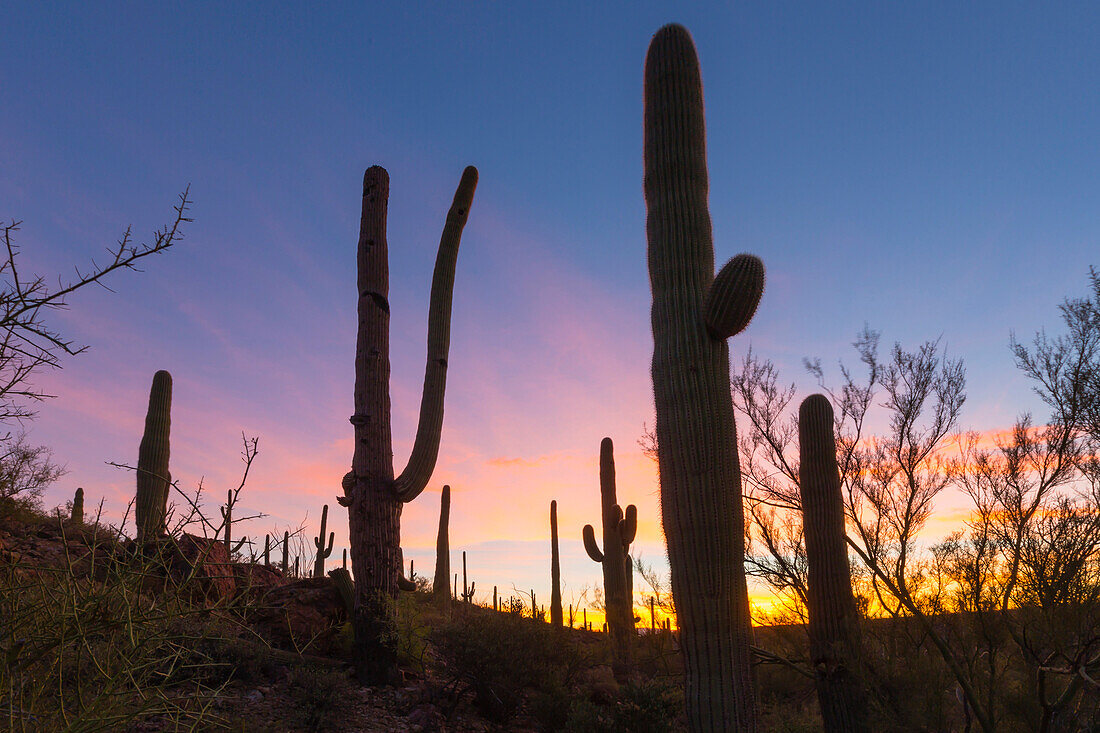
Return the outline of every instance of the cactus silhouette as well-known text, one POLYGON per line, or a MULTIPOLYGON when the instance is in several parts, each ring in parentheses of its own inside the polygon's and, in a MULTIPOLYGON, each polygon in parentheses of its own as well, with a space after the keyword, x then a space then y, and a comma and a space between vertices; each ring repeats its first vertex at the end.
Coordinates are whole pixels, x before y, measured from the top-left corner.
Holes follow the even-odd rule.
POLYGON ((334 532, 329 533, 327 549, 325 547, 325 534, 327 527, 328 504, 323 506, 321 521, 319 531, 319 536, 313 539, 316 549, 315 561, 313 573, 313 577, 318 578, 323 578, 325 574, 324 569, 325 561, 332 553, 334 538, 334 532))
POLYGON ((247 538, 241 538, 235 547, 232 544, 232 539, 231 535, 233 522, 232 511, 235 502, 236 504, 233 490, 227 490, 227 504, 219 509, 223 519, 223 528, 224 532, 223 539, 224 546, 228 556, 231 557, 241 549, 247 538))
POLYGON ((398 562, 401 506, 421 494, 434 469, 440 442, 449 347, 450 316, 457 252, 478 179, 477 169, 466 167, 447 216, 435 264, 429 308, 427 360, 418 428, 406 469, 394 478, 389 389, 389 304, 388 249, 386 233, 389 177, 384 168, 373 166, 364 173, 361 222, 357 260, 358 331, 355 362, 354 414, 351 418, 355 440, 351 471, 344 478, 341 505, 348 508, 352 569, 356 582, 353 658, 361 683, 382 684, 398 680, 395 622, 392 609, 402 569, 398 562))
POLYGON ((354 582, 349 572, 346 568, 338 568, 328 572, 328 576, 332 579, 335 586, 344 605, 349 618, 353 617, 355 597, 354 582))
POLYGON ((289 532, 284 532, 284 536, 282 544, 282 557, 281 566, 284 577, 286 577, 289 571, 288 562, 289 554, 288 556, 289 544, 289 532))
POLYGON ((799 476, 808 569, 807 604, 811 658, 826 733, 869 730, 866 718, 866 700, 858 665, 860 644, 859 618, 852 591, 845 532, 844 510, 835 444, 833 407, 824 395, 814 394, 803 400, 799 412, 799 441, 800 455, 799 476))
POLYGON ((75 492, 72 507, 70 521, 76 524, 83 524, 84 518, 84 492, 83 488, 78 487, 75 492))
POLYGON ((590 558, 602 564, 606 610, 611 630, 615 675, 620 678, 629 673, 632 653, 631 646, 634 629, 632 603, 627 584, 628 547, 633 542, 637 527, 637 511, 634 505, 627 506, 625 511, 617 504, 613 444, 611 439, 606 437, 601 441, 600 458, 600 480, 603 538, 603 550, 597 545, 593 525, 586 525, 583 529, 584 546, 590 558))
POLYGON ((563 626, 563 618, 560 585, 560 565, 557 518, 557 500, 552 500, 550 506, 551 550, 551 625, 557 627, 563 626))
POLYGON ((462 555, 463 561, 463 585, 462 600, 467 604, 471 603, 475 592, 474 588, 475 584, 467 584, 467 554, 464 550, 462 555))
POLYGON ((433 586, 433 596, 436 602, 443 606, 448 606, 452 600, 448 582, 450 574, 449 559, 449 539, 448 532, 450 501, 450 485, 444 485, 441 497, 440 514, 437 538, 437 550, 436 565, 433 586))
POLYGON ((690 730, 758 730, 758 706, 755 698, 750 649, 752 632, 744 567, 744 518, 735 426, 729 382, 729 353, 726 339, 748 326, 763 291, 763 265, 756 256, 738 255, 716 277, 709 211, 702 82, 691 34, 675 23, 659 30, 651 41, 645 64, 644 186, 647 209, 648 264, 653 297, 651 318, 655 346, 652 362, 662 514, 685 667, 685 711, 690 730))
POLYGON ((266 567, 270 567, 270 536, 265 533, 265 538, 263 555, 264 565, 266 567))
POLYGON ((135 503, 135 518, 137 537, 140 542, 154 540, 164 535, 169 487, 171 480, 169 470, 170 448, 170 420, 172 389, 172 378, 168 371, 160 370, 154 374, 150 394, 144 433, 140 444, 137 471, 137 485, 135 503))

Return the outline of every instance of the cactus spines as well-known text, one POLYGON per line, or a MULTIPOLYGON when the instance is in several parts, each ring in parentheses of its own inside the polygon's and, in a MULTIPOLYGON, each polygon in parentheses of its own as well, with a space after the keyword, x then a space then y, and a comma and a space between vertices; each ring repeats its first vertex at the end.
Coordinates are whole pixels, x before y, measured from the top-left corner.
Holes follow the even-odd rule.
POLYGON ((859 618, 851 587, 850 567, 848 562, 843 502, 835 445, 833 408, 825 395, 815 394, 803 400, 799 412, 799 439, 800 455, 799 476, 808 569, 807 604, 811 659, 826 733, 869 730, 866 718, 866 702, 858 666, 860 641, 859 618))
POLYGON ((762 267, 736 258, 716 284, 708 195, 702 84, 698 61, 689 32, 674 23, 659 30, 651 41, 645 64, 644 185, 647 208, 648 262, 653 300, 650 318, 655 342, 652 364, 662 513, 685 666, 685 709, 690 730, 759 730, 750 649, 752 631, 744 566, 744 522, 735 425, 729 382, 729 350, 724 337, 748 322, 762 294, 762 267))
POLYGON ((82 487, 78 487, 75 492, 72 507, 70 521, 76 524, 83 524, 84 518, 84 491, 82 487))
POLYGON ((590 559, 602 564, 606 612, 611 630, 615 673, 618 678, 628 674, 631 662, 631 642, 634 632, 632 601, 628 594, 626 571, 628 547, 636 535, 637 523, 637 511, 634 505, 627 506, 625 511, 617 504, 613 444, 611 439, 606 437, 601 441, 600 460, 600 478, 603 537, 603 550, 597 545, 593 525, 583 527, 583 542, 590 559))
POLYGON ((135 503, 135 519, 138 541, 154 540, 164 535, 169 487, 171 479, 169 472, 170 446, 170 420, 172 389, 172 378, 168 371, 160 370, 154 374, 150 394, 144 432, 140 445, 137 469, 137 485, 135 503))
POLYGON ((395 624, 392 607, 402 569, 398 563, 401 506, 421 493, 434 470, 440 442, 449 347, 450 316, 457 254, 479 176, 473 166, 465 168, 446 219, 434 269, 429 308, 426 365, 419 421, 410 458, 404 470, 394 478, 389 389, 389 287, 386 227, 390 175, 376 165, 364 173, 361 222, 357 258, 358 331, 355 362, 354 414, 351 418, 355 436, 352 469, 343 482, 344 494, 338 501, 348 508, 352 567, 356 583, 353 659, 362 684, 383 684, 395 681, 398 675, 395 624))
POLYGON ((325 534, 327 527, 327 522, 328 504, 323 506, 319 535, 313 541, 316 548, 315 561, 313 573, 313 577, 318 578, 324 577, 324 569, 325 561, 332 553, 334 538, 334 532, 329 532, 328 544, 326 550, 325 543, 325 534))
POLYGON ((555 627, 563 627, 563 618, 560 585, 560 566, 557 519, 557 505, 556 500, 552 500, 550 506, 551 550, 551 625, 555 627))
POLYGON ((450 485, 444 485, 442 490, 441 499, 439 524, 437 538, 437 551, 435 573, 433 584, 433 596, 436 602, 443 607, 449 605, 451 598, 448 583, 450 574, 449 559, 449 540, 448 531, 450 500, 450 485))

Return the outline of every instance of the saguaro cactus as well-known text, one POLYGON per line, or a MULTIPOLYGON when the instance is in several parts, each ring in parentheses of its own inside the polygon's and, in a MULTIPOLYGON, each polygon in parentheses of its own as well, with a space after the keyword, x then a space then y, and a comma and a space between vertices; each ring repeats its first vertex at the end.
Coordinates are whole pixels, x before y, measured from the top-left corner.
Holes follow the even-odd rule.
POLYGON ((135 518, 138 541, 151 541, 164 535, 169 487, 171 479, 169 471, 170 445, 170 420, 172 389, 172 378, 168 371, 160 370, 154 374, 150 394, 144 433, 140 444, 136 479, 135 518))
POLYGON ((233 507, 236 502, 233 490, 227 490, 227 501, 224 507, 220 507, 220 512, 223 518, 223 528, 224 532, 223 539, 225 549, 228 557, 232 557, 235 553, 239 552, 247 538, 241 538, 235 547, 232 544, 232 538, 231 536, 233 521, 232 513, 233 507))
POLYGON ((551 626, 561 627, 563 623, 562 603, 560 585, 560 566, 557 519, 557 505, 556 500, 552 500, 550 506, 551 550, 551 626))
POLYGON ((600 478, 603 536, 603 550, 597 545, 593 525, 586 525, 583 529, 584 546, 591 559, 602 564, 606 612, 611 632, 615 674, 620 677, 628 674, 631 663, 631 643, 634 633, 633 610, 627 582, 628 549, 635 537, 637 526, 637 511, 634 505, 627 506, 625 511, 617 504, 613 444, 610 438, 605 437, 601 442, 600 459, 600 478))
POLYGON ((282 557, 281 566, 284 577, 288 576, 289 568, 288 564, 289 560, 289 532, 284 532, 284 536, 282 544, 282 557))
POLYGON ((464 603, 469 604, 471 603, 475 592, 476 583, 468 583, 467 574, 467 561, 466 551, 463 551, 463 586, 462 599, 464 603))
POLYGON ((355 436, 352 470, 344 477, 341 505, 348 508, 352 569, 356 584, 353 656, 360 681, 369 685, 397 681, 396 625, 391 610, 398 591, 401 506, 421 493, 434 471, 440 441, 449 346, 450 315, 457 253, 478 178, 477 169, 466 167, 446 219, 435 265, 429 309, 427 361, 418 428, 407 467, 394 479, 389 390, 389 314, 388 250, 386 234, 389 176, 383 168, 376 166, 364 172, 362 214, 358 249, 358 333, 355 363, 354 413, 351 418, 355 436))
POLYGON ((75 492, 72 507, 70 521, 76 524, 83 524, 84 518, 84 488, 78 487, 75 492))
POLYGON ((441 497, 440 515, 437 539, 437 550, 436 565, 433 586, 433 596, 436 602, 443 606, 449 605, 451 601, 451 595, 448 582, 450 574, 449 559, 449 540, 448 531, 450 500, 450 485, 444 485, 441 497))
POLYGON ((691 730, 758 730, 750 651, 752 632, 744 567, 744 522, 735 425, 729 385, 729 354, 726 339, 742 330, 752 318, 763 290, 763 264, 755 257, 739 254, 716 275, 709 213, 702 86, 699 65, 689 32, 677 24, 660 29, 650 44, 645 66, 644 185, 647 208, 648 261, 653 299, 651 314, 654 344, 652 365, 662 512, 684 660, 686 712, 691 730))
POLYGON ((325 543, 325 534, 327 527, 327 520, 328 506, 326 503, 323 507, 319 533, 318 537, 313 539, 316 549, 315 561, 313 573, 313 577, 317 578, 321 578, 325 577, 324 567, 325 561, 332 553, 334 538, 334 532, 329 532, 328 544, 326 550, 325 543))
POLYGON ((808 568, 807 604, 811 659, 815 671, 816 685, 826 733, 867 731, 866 701, 858 666, 860 642, 859 618, 852 591, 845 533, 844 513, 834 434, 834 412, 825 395, 815 394, 803 400, 799 412, 799 438, 800 454, 799 477, 808 568))

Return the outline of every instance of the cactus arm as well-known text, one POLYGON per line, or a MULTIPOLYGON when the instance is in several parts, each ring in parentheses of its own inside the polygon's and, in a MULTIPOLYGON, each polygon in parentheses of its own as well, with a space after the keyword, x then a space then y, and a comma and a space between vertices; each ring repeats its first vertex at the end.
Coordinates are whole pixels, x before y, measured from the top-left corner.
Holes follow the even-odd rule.
POLYGON ((624 517, 619 523, 619 532, 624 550, 632 544, 636 536, 637 526, 637 510, 635 505, 628 505, 624 517))
POLYGON ((764 265, 758 257, 748 254, 739 254, 730 260, 717 275, 707 291, 704 307, 704 319, 709 337, 718 340, 725 340, 743 331, 748 325, 756 311, 764 289, 765 281, 764 265))
POLYGON ((229 552, 230 556, 239 552, 244 545, 247 539, 246 537, 242 537, 237 543, 230 553, 229 552))
POLYGON ((324 557, 329 557, 332 552, 334 541, 334 532, 330 532, 329 537, 328 546, 326 550, 324 550, 324 557))
POLYGON ((591 559, 598 563, 603 563, 604 559, 604 555, 597 543, 595 537, 593 525, 585 525, 582 531, 584 546, 591 559))
POLYGON ((478 178, 477 169, 470 165, 464 171, 447 217, 438 252, 432 283, 429 312, 427 358, 419 421, 413 448, 407 465, 394 482, 395 493, 402 502, 412 501, 423 491, 435 467, 441 435, 449 344, 449 337, 455 270, 461 235, 467 220, 478 178))

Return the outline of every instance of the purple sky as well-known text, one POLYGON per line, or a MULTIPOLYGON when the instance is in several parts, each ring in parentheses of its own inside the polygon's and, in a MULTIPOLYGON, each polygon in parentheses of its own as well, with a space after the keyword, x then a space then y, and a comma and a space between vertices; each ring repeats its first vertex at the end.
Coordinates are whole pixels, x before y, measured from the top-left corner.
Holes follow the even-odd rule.
MULTIPOLYGON (((642 68, 649 37, 666 21, 685 23, 696 39, 705 85, 716 261, 747 250, 762 256, 769 274, 765 296, 751 328, 731 342, 735 360, 751 345, 807 393, 815 388, 800 368, 803 356, 853 361, 849 343, 865 322, 909 347, 936 336, 967 363, 969 380, 963 428, 1002 430, 1023 409, 1039 409, 1007 351, 1008 336, 1058 326, 1056 305, 1067 295, 1083 294, 1100 232, 1099 10, 1088 4, 847 5, 843 10, 769 5, 558 4, 551 10, 484 4, 394 10, 347 3, 323 6, 27 3, 8 10, 0 60, 0 217, 21 219, 24 268, 54 275, 88 263, 132 224, 140 237, 168 221, 175 195, 191 184, 194 222, 174 251, 110 282, 116 292, 84 291, 51 324, 92 349, 36 382, 55 395, 29 429, 70 471, 46 497, 61 503, 78 485, 114 519, 133 492, 133 477, 104 464, 135 461, 153 371, 167 368, 175 378, 172 472, 188 487, 204 476, 214 502, 238 481, 240 433, 260 436, 260 454, 241 504, 271 515, 243 530, 255 536, 309 519, 311 533, 327 501, 340 555, 347 533, 334 497, 350 461, 355 314, 354 267, 362 170, 375 163, 389 169, 394 449, 399 471, 412 444, 423 370, 428 288, 442 221, 464 165, 479 166, 480 182, 459 257, 443 442, 435 478, 403 514, 404 555, 431 574, 440 486, 452 484, 452 568, 466 548, 479 590, 529 588, 549 598, 547 505, 558 498, 566 595, 599 582, 599 569, 581 550, 580 527, 599 518, 598 447, 605 434, 617 443, 620 502, 638 504, 641 527, 634 554, 664 567, 654 468, 635 443, 651 416, 649 304, 642 190, 642 68)), ((959 500, 944 497, 937 531, 958 520, 959 500)))

